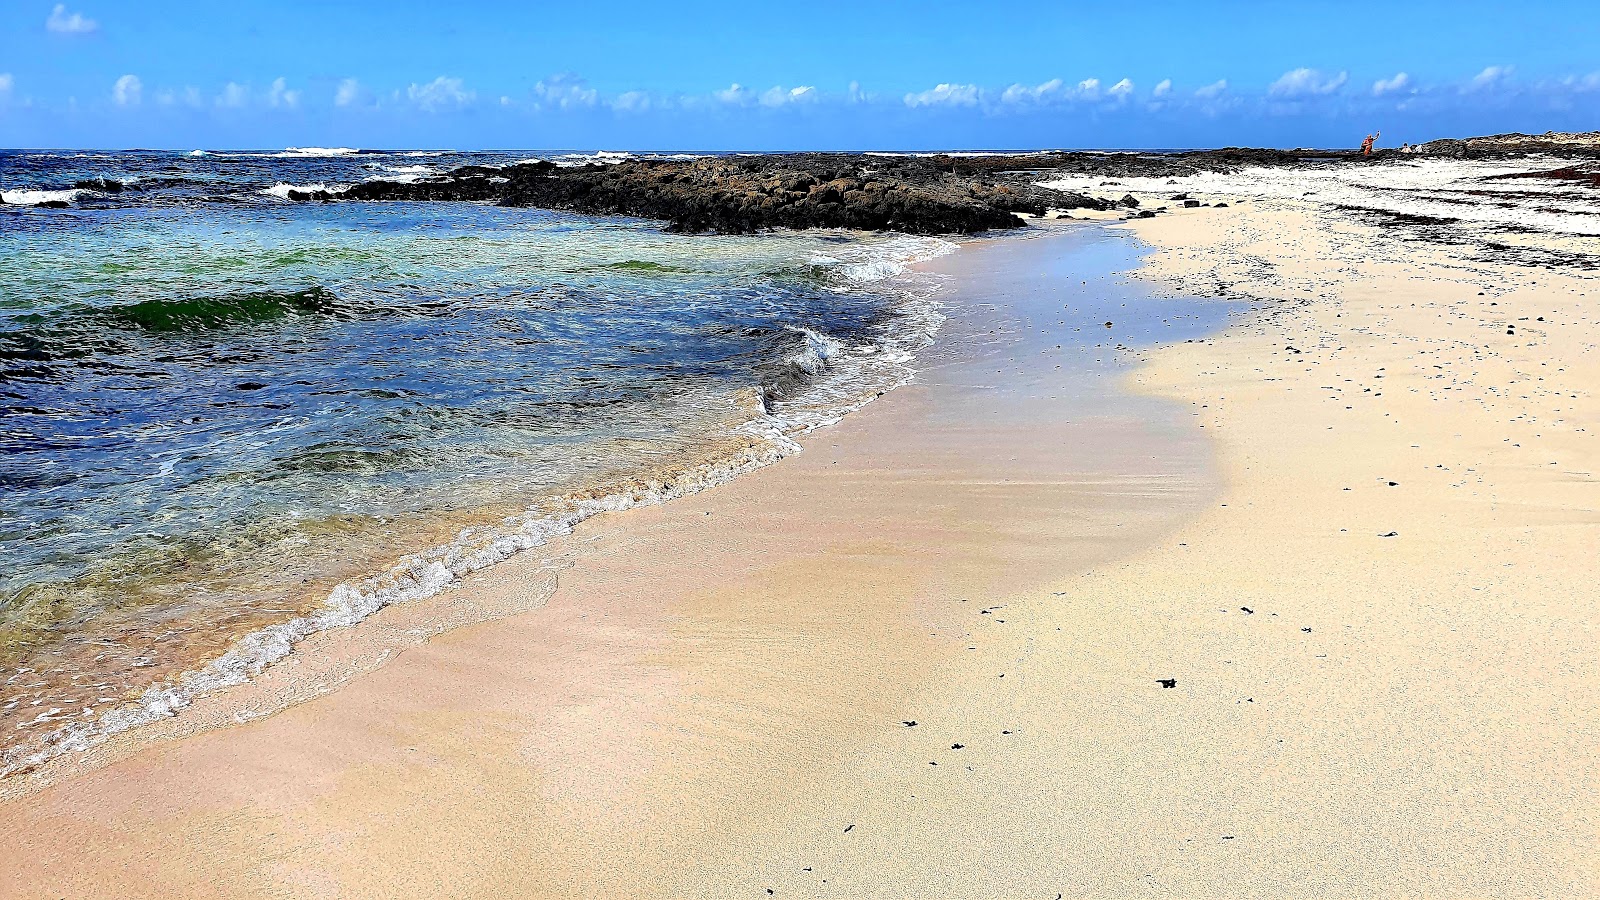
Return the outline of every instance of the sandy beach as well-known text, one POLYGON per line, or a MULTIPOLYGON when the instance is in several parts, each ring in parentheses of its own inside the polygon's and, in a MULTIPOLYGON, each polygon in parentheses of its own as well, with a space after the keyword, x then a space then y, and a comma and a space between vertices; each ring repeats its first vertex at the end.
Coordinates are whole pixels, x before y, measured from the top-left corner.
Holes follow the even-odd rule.
POLYGON ((0 807, 0 896, 1282 897, 1564 897, 1600 894, 1596 549, 1600 547, 1600 455, 1590 417, 1600 366, 1592 272, 1490 259, 1380 229, 1328 206, 1278 199, 1192 209, 1121 225, 1067 223, 973 244, 928 266, 946 278, 949 321, 914 382, 802 441, 805 452, 704 494, 586 521, 572 536, 473 576, 454 590, 312 638, 259 680, 10 784, 0 807))

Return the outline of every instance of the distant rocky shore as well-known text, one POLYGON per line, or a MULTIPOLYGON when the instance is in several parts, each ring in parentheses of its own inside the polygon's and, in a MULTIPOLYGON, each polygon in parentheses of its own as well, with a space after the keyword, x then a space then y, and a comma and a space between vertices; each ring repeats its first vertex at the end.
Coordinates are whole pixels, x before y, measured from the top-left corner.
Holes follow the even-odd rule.
POLYGON ((1231 149, 1177 154, 1105 153, 1049 153, 981 156, 814 153, 721 156, 686 159, 634 159, 615 164, 562 167, 543 161, 498 168, 467 166, 434 178, 405 182, 372 180, 339 192, 290 190, 287 198, 297 201, 482 201, 600 215, 626 215, 665 220, 672 230, 683 232, 748 233, 769 228, 844 228, 928 234, 967 233, 1022 226, 1017 214, 1044 215, 1050 210, 1111 209, 1123 200, 1043 189, 1036 183, 1059 171, 1091 172, 1111 178, 1134 176, 1177 176, 1254 164, 1290 164, 1313 159, 1336 159, 1348 154, 1231 149))
MULTIPOLYGON (((774 228, 841 228, 929 234, 962 234, 1024 226, 1019 214, 1037 216, 1082 209, 1103 211, 1130 205, 1111 183, 1129 177, 1177 178, 1204 172, 1231 172, 1247 166, 1285 167, 1358 165, 1422 157, 1505 159, 1543 155, 1600 159, 1600 133, 1548 133, 1541 135, 1507 134, 1437 141, 1362 155, 1356 150, 1274 150, 1239 148, 1171 153, 1117 152, 1061 152, 921 155, 854 153, 743 154, 684 158, 632 158, 617 163, 564 166, 541 160, 500 167, 470 165, 416 180, 375 180, 337 189, 289 189, 285 195, 291 201, 473 201, 601 215, 635 216, 666 221, 668 229, 681 232, 747 233, 774 228), (1067 174, 1105 179, 1105 196, 1040 188, 1039 183, 1067 174)), ((125 184, 102 178, 78 182, 74 188, 100 195, 121 193, 125 184)), ((32 203, 37 208, 69 208, 69 199, 53 198, 32 203)))
MULTIPOLYGON (((1176 153, 1092 152, 920 156, 877 154, 811 153, 719 156, 684 159, 630 159, 620 163, 562 167, 543 161, 498 168, 467 166, 439 176, 410 182, 371 181, 337 192, 292 190, 287 196, 294 201, 396 201, 466 200, 603 215, 623 215, 665 220, 672 231, 746 233, 772 228, 844 228, 929 234, 966 233, 1023 226, 1018 214, 1041 216, 1052 210, 1109 209, 1124 204, 1121 198, 1055 191, 1037 186, 1059 171, 1107 177, 1180 177, 1206 171, 1232 171, 1244 166, 1354 165, 1401 157, 1401 150, 1384 150, 1365 158, 1355 151, 1228 149, 1176 153)), ((1600 135, 1550 134, 1538 136, 1508 135, 1431 142, 1409 150, 1409 154, 1480 158, 1548 153, 1600 155, 1600 135)))

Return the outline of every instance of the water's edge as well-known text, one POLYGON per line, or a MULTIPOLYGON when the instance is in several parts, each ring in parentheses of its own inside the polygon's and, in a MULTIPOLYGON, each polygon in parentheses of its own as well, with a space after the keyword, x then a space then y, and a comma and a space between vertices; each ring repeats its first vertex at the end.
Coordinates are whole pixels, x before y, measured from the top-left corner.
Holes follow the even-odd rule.
MULTIPOLYGON (((435 596, 472 574, 572 533, 575 526, 598 514, 663 503, 720 485, 800 451, 796 436, 830 425, 916 377, 915 354, 930 345, 944 320, 937 301, 938 277, 909 270, 912 265, 957 250, 955 243, 924 242, 920 253, 879 261, 887 270, 863 274, 863 279, 898 294, 896 312, 905 324, 889 344, 872 350, 872 359, 841 372, 845 349, 824 336, 804 330, 806 341, 791 362, 811 379, 804 392, 785 402, 751 397, 753 414, 710 454, 620 483, 547 499, 498 525, 465 529, 450 543, 403 557, 382 573, 337 585, 318 611, 250 632, 210 664, 148 688, 137 700, 88 720, 69 723, 41 736, 38 742, 0 753, 0 798, 33 790, 73 771, 77 757, 128 731, 179 717, 199 699, 248 683, 287 658, 302 641, 321 632, 355 627, 382 609, 435 596)), ((298 696, 234 721, 258 718, 306 699, 298 696)))

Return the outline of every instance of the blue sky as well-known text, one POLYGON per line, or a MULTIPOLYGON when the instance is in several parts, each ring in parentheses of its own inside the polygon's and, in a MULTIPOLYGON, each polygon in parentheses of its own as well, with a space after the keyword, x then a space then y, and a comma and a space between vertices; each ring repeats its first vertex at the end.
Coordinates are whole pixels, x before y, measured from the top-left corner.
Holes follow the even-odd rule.
POLYGON ((1592 0, 1393 0, 1387 3, 1143 2, 1138 3, 796 2, 777 4, 607 0, 601 3, 236 0, 224 3, 0 0, 0 147, 287 147, 291 146, 678 149, 919 149, 993 147, 1353 146, 1369 130, 1382 129, 1385 144, 1500 131, 1588 130, 1600 127, 1600 6, 1592 0))

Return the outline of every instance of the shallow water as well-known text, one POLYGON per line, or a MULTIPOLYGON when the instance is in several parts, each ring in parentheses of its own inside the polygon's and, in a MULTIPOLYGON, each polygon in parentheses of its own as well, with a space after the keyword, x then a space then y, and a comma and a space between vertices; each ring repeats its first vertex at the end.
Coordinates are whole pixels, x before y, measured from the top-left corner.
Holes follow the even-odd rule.
MULTIPOLYGON (((142 153, 0 155, 0 432, 0 765, 30 766, 45 749, 173 711, 192 690, 247 676, 309 631, 356 620, 385 603, 427 594, 472 569, 539 541, 598 509, 690 491, 787 452, 784 435, 830 419, 906 378, 910 354, 939 322, 922 280, 903 274, 905 263, 950 249, 940 240, 834 233, 722 237, 669 236, 650 223, 463 204, 290 204, 272 193, 280 183, 345 183, 421 164, 401 155, 197 157, 142 153), (74 192, 72 209, 20 207, 16 199, 74 192), (91 177, 146 187, 101 191, 72 186, 91 177)), ((455 154, 438 164, 508 161, 455 154)))

